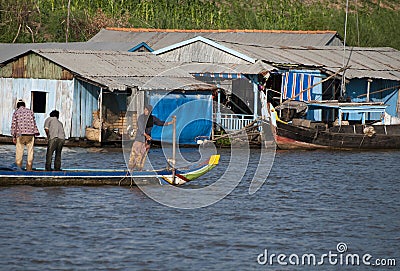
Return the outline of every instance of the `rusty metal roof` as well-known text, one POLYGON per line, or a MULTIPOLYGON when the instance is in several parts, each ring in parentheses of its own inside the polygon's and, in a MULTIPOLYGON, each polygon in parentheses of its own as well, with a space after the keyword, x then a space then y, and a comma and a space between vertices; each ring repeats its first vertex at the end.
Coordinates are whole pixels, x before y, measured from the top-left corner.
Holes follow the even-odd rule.
POLYGON ((177 43, 199 36, 218 42, 232 42, 244 45, 294 45, 315 46, 338 45, 342 44, 341 40, 336 31, 296 31, 274 30, 189 30, 167 29, 121 28, 107 28, 101 30, 93 37, 88 42, 131 42, 133 46, 144 42, 154 50, 158 50, 177 43))

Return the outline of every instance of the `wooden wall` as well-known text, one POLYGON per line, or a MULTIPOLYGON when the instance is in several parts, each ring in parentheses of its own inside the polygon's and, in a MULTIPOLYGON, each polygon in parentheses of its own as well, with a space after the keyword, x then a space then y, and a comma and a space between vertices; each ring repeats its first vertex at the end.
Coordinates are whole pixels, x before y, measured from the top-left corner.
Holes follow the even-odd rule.
POLYGON ((28 55, 23 56, 7 64, 0 69, 0 77, 11 78, 37 78, 44 79, 67 80, 73 80, 73 74, 59 66, 40 56, 33 53, 28 55))

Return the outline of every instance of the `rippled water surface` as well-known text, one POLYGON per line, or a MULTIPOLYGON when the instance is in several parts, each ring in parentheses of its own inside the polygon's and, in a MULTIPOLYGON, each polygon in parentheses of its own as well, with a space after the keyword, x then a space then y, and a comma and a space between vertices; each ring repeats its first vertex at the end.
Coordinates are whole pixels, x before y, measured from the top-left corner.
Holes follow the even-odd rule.
MULTIPOLYGON (((308 152, 278 152, 268 180, 255 194, 249 195, 249 177, 245 177, 231 194, 215 204, 204 208, 187 210, 167 207, 150 199, 138 188, 102 186, 98 187, 34 187, 28 186, 0 187, 0 270, 339 270, 398 270, 400 263, 400 174, 399 166, 400 152, 334 152, 312 151, 308 152), (347 245, 346 253, 371 254, 373 258, 397 259, 397 267, 340 266, 327 263, 322 266, 280 265, 276 262, 260 265, 257 261, 258 256, 265 252, 286 255, 312 253, 319 256, 330 251, 338 254, 337 245, 342 242, 347 245)), ((93 149, 65 148, 63 154, 63 167, 121 168, 125 166, 122 152, 114 149, 93 149)), ((226 167, 229 159, 223 159, 228 155, 225 150, 220 150, 222 156, 220 166, 189 185, 195 186, 214 182, 226 167)), ((0 146, 0 161, 8 166, 14 159, 14 146, 0 146)), ((35 166, 44 166, 45 148, 35 147, 35 166)), ((184 155, 198 159, 197 151, 188 149, 184 155)), ((152 149, 154 155, 160 150, 152 149)))

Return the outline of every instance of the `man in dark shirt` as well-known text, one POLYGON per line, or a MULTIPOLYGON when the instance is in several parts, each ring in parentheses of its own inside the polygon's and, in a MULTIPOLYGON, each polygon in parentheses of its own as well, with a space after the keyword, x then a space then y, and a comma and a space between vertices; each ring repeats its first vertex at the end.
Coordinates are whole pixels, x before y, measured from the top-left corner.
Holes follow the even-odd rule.
POLYGON ((137 130, 134 142, 132 146, 130 157, 128 165, 129 170, 134 170, 135 168, 139 171, 143 169, 145 159, 150 148, 151 140, 151 132, 154 125, 163 126, 168 126, 174 122, 168 122, 162 121, 156 117, 151 114, 152 110, 153 109, 151 105, 146 105, 144 109, 144 113, 139 116, 137 123, 137 130))

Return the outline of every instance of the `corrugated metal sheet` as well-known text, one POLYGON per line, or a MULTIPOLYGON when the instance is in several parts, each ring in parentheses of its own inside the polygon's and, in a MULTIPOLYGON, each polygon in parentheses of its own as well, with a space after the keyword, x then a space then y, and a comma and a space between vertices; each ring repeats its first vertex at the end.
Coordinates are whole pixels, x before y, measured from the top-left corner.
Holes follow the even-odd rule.
MULTIPOLYGON (((351 67, 346 71, 346 77, 350 78, 375 78, 393 80, 400 80, 398 76, 400 69, 400 51, 390 48, 366 48, 362 47, 348 48, 344 57, 343 47, 337 46, 308 47, 302 46, 274 46, 246 45, 234 43, 220 42, 222 48, 230 48, 232 52, 247 56, 250 58, 258 60, 258 63, 269 63, 269 71, 273 70, 274 66, 279 67, 283 65, 305 67, 311 67, 319 69, 324 69, 333 73, 337 71, 342 67, 344 63, 351 67)), ((160 49, 161 55, 160 56, 167 60, 174 61, 181 60, 185 62, 206 62, 219 63, 225 66, 225 63, 242 64, 242 67, 246 67, 246 63, 235 61, 231 61, 233 56, 226 54, 215 54, 216 47, 208 46, 202 40, 192 42, 202 45, 201 50, 192 43, 174 47, 170 45, 170 50, 165 52, 160 49), (192 55, 198 56, 196 61, 192 61, 192 55)), ((198 70, 194 70, 198 66, 193 66, 192 73, 216 72, 225 69, 218 66, 209 65, 203 66, 198 70), (206 66, 209 70, 203 70, 206 66)), ((257 66, 253 65, 251 70, 247 70, 246 74, 252 72, 256 74, 262 71, 262 68, 257 71, 257 66)))
POLYGON ((246 30, 188 30, 166 29, 107 28, 102 30, 89 40, 89 42, 131 42, 135 45, 145 41, 152 49, 157 50, 195 37, 200 36, 219 42, 233 42, 244 45, 293 45, 315 46, 338 45, 342 44, 337 32, 333 31, 302 31, 246 30))
MULTIPOLYGON (((14 97, 22 93, 15 93, 12 91, 0 91, 0 99, 1 103, 0 108, 0 134, 11 135, 11 125, 12 115, 14 111, 15 104, 16 98, 14 97)), ((12 90, 13 82, 12 78, 4 78, 0 80, 0 90, 12 90)), ((22 96, 18 96, 18 98, 25 98, 22 96)))
MULTIPOLYGON (((135 77, 148 76, 152 77, 159 74, 163 69, 171 69, 166 63, 159 60, 153 61, 150 54, 146 55, 147 60, 139 60, 145 57, 137 57, 142 65, 137 63, 133 65, 124 63, 110 52, 105 51, 98 61, 89 60, 89 56, 83 56, 89 61, 80 61, 83 53, 63 51, 58 54, 68 53, 68 56, 57 56, 62 62, 68 64, 71 69, 81 66, 82 70, 77 72, 87 78, 108 86, 121 89, 125 86, 138 86, 138 82, 144 82, 135 77), (94 74, 90 71, 103 69, 105 73, 94 74), (113 72, 118 70, 120 77, 115 79, 113 72), (119 63, 128 66, 125 70, 119 63)), ((262 44, 245 45, 235 41, 220 41, 219 43, 224 46, 262 62, 270 64, 269 70, 273 69, 272 65, 290 65, 320 68, 333 73, 343 66, 343 48, 338 46, 266 46, 262 44)), ((391 48, 353 48, 349 62, 350 68, 346 72, 347 78, 375 78, 393 80, 399 80, 400 66, 400 52, 391 48)), ((147 39, 157 41, 161 36, 170 37, 168 45, 174 44, 174 42, 181 42, 182 36, 189 38, 196 32, 132 32, 101 30, 114 35, 121 36, 115 38, 113 43, 104 43, 90 42, 71 45, 83 48, 98 47, 105 48, 114 44, 116 49, 119 41, 128 34, 138 36, 141 42, 147 39)), ((224 67, 210 65, 210 70, 206 71, 204 65, 198 70, 190 70, 190 72, 226 72, 223 68, 232 64, 242 67, 242 73, 258 73, 255 65, 249 66, 244 63, 229 63, 228 59, 222 57, 213 59, 214 62, 223 63, 224 67)), ((198 50, 186 50, 178 48, 171 52, 162 56, 167 60, 174 61, 187 60, 201 62, 202 60, 198 50)), ((233 34, 240 36, 239 33, 219 33, 207 32, 209 39, 213 35, 217 36, 233 34)), ((124 42, 120 47, 129 48, 134 44, 124 42)), ((121 54, 123 59, 130 53, 114 52, 114 54, 121 54)), ((297 39, 301 39, 305 33, 296 34, 297 39)), ((177 85, 176 84, 165 86, 169 90, 177 85)), ((178 86, 186 84, 186 82, 175 82, 178 86)), ((203 54, 210 54, 205 47, 203 54)), ((347 51, 347 58, 351 51, 349 47, 347 51)), ((256 32, 251 34, 262 35, 256 32)), ((174 62, 175 67, 180 65, 174 62)), ((0 56, 4 54, 2 49, 0 56)), ((55 58, 56 50, 53 54, 55 58)), ((215 57, 215 53, 210 56, 215 57)))
MULTIPOLYGON (((321 68, 333 73, 339 70, 343 65, 343 58, 344 54, 343 47, 337 46, 311 47, 287 47, 277 46, 273 47, 253 46, 245 46, 236 44, 231 46, 235 50, 248 55, 253 58, 264 61, 274 66, 287 65, 295 65, 307 67, 321 68)), ((344 62, 350 66, 346 73, 346 77, 350 79, 355 78, 371 78, 393 80, 400 80, 399 74, 400 72, 400 51, 392 48, 384 47, 373 48, 355 47, 346 49, 346 55, 344 62)), ((229 46, 226 42, 224 46, 229 46)))
POLYGON ((1 63, 34 49, 54 49, 77 50, 91 50, 100 51, 104 50, 111 51, 128 51, 134 47, 131 42, 124 43, 122 42, 98 42, 94 43, 82 42, 71 42, 69 43, 0 43, 0 63, 1 63))
POLYGON ((249 62, 234 55, 209 45, 202 42, 194 42, 194 43, 171 50, 161 54, 159 56, 169 61, 181 62, 188 63, 219 63, 221 64, 226 63, 245 64, 249 62))
POLYGON ((50 49, 44 49, 42 50, 33 50, 33 52, 67 69, 73 73, 78 77, 92 81, 110 90, 124 90, 128 87, 136 88, 146 90, 160 89, 169 90, 179 89, 183 88, 187 90, 209 89, 210 90, 216 87, 196 80, 186 71, 180 69, 178 64, 172 62, 168 62, 157 56, 150 53, 136 53, 112 51, 85 51, 50 49))
POLYGON ((239 64, 254 63, 256 60, 249 57, 228 47, 222 45, 209 39, 202 37, 195 37, 195 38, 172 45, 159 50, 153 51, 152 53, 172 61, 190 63, 196 62, 219 63, 235 63, 239 64))
MULTIPOLYGON (((15 102, 19 99, 23 99, 29 108, 31 104, 32 91, 46 92, 46 112, 51 112, 54 108, 63 113, 60 116, 60 120, 64 125, 65 131, 67 136, 70 137, 70 120, 73 113, 72 108, 74 99, 73 94, 73 80, 54 80, 27 78, 0 78, 0 90, 5 90, 0 92, 1 101, 0 112, 0 134, 7 135, 11 135, 11 123, 12 115, 15 109, 15 102)), ((36 122, 42 137, 45 136, 43 125, 44 125, 44 121, 49 115, 45 113, 35 113, 36 122)))
POLYGON ((222 64, 210 63, 187 63, 183 64, 182 68, 193 74, 196 73, 209 73, 232 74, 257 74, 263 72, 272 71, 276 70, 276 68, 262 61, 258 61, 253 64, 230 64, 226 63, 222 64))
POLYGON ((78 80, 74 80, 73 93, 73 103, 70 110, 72 110, 72 114, 70 117, 71 120, 69 125, 70 127, 70 136, 73 137, 81 138, 85 137, 86 127, 92 127, 92 123, 93 117, 92 118, 93 111, 98 110, 98 97, 100 92, 99 88, 90 84, 78 80))

